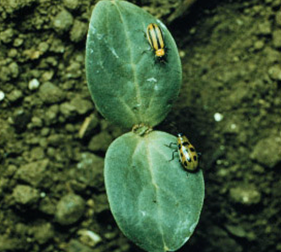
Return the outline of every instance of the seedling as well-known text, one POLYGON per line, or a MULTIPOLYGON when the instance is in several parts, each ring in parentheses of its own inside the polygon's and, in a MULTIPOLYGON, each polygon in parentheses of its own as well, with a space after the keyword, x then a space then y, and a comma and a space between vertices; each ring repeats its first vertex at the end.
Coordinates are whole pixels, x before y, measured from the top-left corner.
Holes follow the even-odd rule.
POLYGON ((133 131, 120 136, 112 143, 107 151, 105 159, 105 184, 111 210, 118 225, 124 234, 135 243, 146 251, 160 252, 177 250, 188 240, 197 225, 203 204, 204 194, 204 182, 201 170, 186 176, 187 171, 182 168, 180 162, 166 162, 171 156, 172 150, 166 147, 169 143, 178 141, 176 137, 165 132, 153 131, 152 127, 164 120, 178 96, 182 80, 181 71, 181 65, 176 45, 172 36, 165 26, 158 20, 140 8, 128 2, 115 0, 111 1, 101 1, 94 7, 89 27, 86 52, 86 70, 89 89, 96 106, 100 113, 111 122, 133 131), (148 49, 150 45, 142 36, 149 24, 157 24, 163 35, 163 39, 169 51, 165 56, 165 64, 155 61, 154 53, 142 53, 148 49))

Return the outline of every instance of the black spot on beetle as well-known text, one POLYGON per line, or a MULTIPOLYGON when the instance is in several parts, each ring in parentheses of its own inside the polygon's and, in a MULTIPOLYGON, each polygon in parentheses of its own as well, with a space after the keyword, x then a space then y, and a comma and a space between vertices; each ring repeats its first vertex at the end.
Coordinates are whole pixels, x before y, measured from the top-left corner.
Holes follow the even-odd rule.
POLYGON ((194 161, 197 161, 197 156, 195 156, 193 157, 194 161))
POLYGON ((191 152, 195 152, 195 149, 191 147, 192 148, 189 148, 191 152))
POLYGON ((183 157, 183 153, 179 154, 182 156, 180 157, 183 157))
POLYGON ((190 143, 188 142, 183 142, 183 145, 186 146, 190 145, 190 143))
POLYGON ((184 161, 184 166, 187 167, 187 163, 188 162, 184 161))
POLYGON ((181 144, 180 145, 179 143, 178 148, 181 149, 181 144))

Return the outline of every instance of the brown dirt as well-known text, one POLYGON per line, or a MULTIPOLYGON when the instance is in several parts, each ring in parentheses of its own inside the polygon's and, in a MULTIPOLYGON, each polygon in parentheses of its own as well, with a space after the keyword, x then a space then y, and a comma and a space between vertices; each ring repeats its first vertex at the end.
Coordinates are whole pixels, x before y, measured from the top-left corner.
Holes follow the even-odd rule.
MULTIPOLYGON (((103 182, 103 157, 108 146, 113 139, 124 132, 103 119, 94 108, 86 84, 84 67, 85 43, 88 21, 95 1, 66 0, 62 1, 50 0, 41 1, 31 0, 12 1, 4 0, 0 5, 0 90, 6 95, 0 104, 0 251, 54 252, 59 251, 82 252, 113 251, 141 251, 128 241, 119 230, 110 214, 103 182), (97 234, 101 240, 95 242, 89 238, 89 230, 97 234), (81 129, 87 120, 91 122, 84 133, 81 129)), ((192 238, 180 251, 229 252, 270 252, 281 251, 280 233, 281 225, 281 185, 281 115, 281 0, 221 1, 197 1, 183 18, 175 20, 169 27, 177 42, 182 58, 184 81, 180 96, 173 110, 158 129, 174 133, 174 126, 185 134, 202 154, 201 166, 204 171, 206 182, 206 199, 200 222, 192 238)), ((174 2, 141 1, 143 7, 166 20, 175 9, 174 2)))

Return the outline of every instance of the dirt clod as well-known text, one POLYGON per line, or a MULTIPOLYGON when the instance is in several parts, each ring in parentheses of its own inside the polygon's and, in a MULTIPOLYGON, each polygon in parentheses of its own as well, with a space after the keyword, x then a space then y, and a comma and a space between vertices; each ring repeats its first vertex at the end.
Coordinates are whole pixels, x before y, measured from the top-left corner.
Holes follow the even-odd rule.
POLYGON ((70 30, 71 27, 73 22, 73 16, 66 10, 62 10, 56 15, 53 21, 53 27, 57 33, 61 34, 66 31, 70 30))
MULTIPOLYGON (((74 252, 78 251, 91 252, 138 252, 142 251, 124 237, 112 217, 105 190, 103 174, 105 152, 112 141, 126 131, 104 119, 98 112, 90 97, 85 76, 85 44, 90 15, 97 0, 65 0, 61 1, 47 0, 0 0, 0 252, 74 252), (81 234, 81 230, 98 234, 103 240, 94 246, 81 234)), ((167 118, 155 128, 176 135, 179 131, 185 133, 197 150, 201 152, 200 167, 203 171, 206 183, 206 198, 199 224, 189 241, 177 252, 241 252, 270 252, 281 251, 280 235, 281 159, 280 146, 281 112, 281 0, 194 1, 162 0, 143 1, 129 0, 149 11, 168 25, 180 52, 183 71, 183 82, 179 97, 167 118)), ((134 36, 139 36, 142 42, 147 43, 142 31, 131 31, 134 36)), ((156 63, 155 67, 166 67, 156 63)))
POLYGON ((261 201, 261 193, 253 186, 245 185, 247 186, 241 185, 239 185, 235 187, 230 189, 230 199, 235 203, 241 204, 242 205, 249 206, 257 204, 261 201))
POLYGON ((13 196, 16 203, 20 205, 26 205, 30 206, 36 203, 40 197, 39 194, 38 190, 26 185, 17 185, 13 191, 13 196))
POLYGON ((57 222, 62 225, 69 225, 73 224, 79 220, 82 216, 84 213, 85 208, 85 204, 84 200, 80 196, 73 194, 68 194, 60 199, 60 201, 58 202, 56 211, 55 216, 57 222))

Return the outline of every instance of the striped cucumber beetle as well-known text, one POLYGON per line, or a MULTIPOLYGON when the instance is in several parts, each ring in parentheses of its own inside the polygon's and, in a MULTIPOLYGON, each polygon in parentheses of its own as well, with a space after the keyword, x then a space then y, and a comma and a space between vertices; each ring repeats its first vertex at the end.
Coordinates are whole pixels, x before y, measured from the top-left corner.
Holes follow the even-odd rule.
POLYGON ((155 52, 155 56, 158 60, 163 61, 165 60, 165 56, 166 54, 165 49, 165 45, 163 37, 163 34, 160 28, 157 24, 153 23, 152 23, 150 24, 149 24, 146 31, 147 39, 148 40, 151 47, 154 51, 155 52))
POLYGON ((194 147, 187 138, 186 136, 185 136, 181 133, 179 133, 177 139, 177 143, 171 143, 167 145, 170 149, 172 145, 177 145, 177 150, 176 148, 173 152, 171 161, 175 158, 174 157, 175 152, 178 152, 180 162, 184 168, 185 169, 190 172, 194 172, 196 171, 198 167, 198 163, 199 153, 197 153, 194 147))

